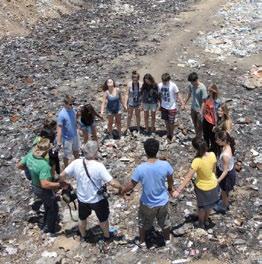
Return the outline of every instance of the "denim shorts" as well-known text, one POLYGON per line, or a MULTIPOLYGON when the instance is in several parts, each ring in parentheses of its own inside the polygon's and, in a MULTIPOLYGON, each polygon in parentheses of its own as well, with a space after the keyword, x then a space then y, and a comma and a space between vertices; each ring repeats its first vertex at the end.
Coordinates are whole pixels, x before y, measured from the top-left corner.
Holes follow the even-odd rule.
POLYGON ((92 134, 93 127, 94 129, 96 126, 94 121, 93 124, 89 126, 87 126, 80 122, 80 128, 85 132, 88 134, 92 134))
POLYGON ((157 104, 153 103, 154 104, 143 103, 143 110, 146 111, 151 111, 155 112, 157 109, 157 104))

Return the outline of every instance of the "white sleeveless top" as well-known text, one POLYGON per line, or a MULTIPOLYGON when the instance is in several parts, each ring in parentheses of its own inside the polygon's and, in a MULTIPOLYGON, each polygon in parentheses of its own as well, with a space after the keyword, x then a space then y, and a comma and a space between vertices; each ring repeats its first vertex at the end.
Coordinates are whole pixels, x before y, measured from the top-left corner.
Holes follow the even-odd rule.
POLYGON ((222 171, 224 170, 224 167, 223 156, 228 156, 230 159, 229 160, 228 170, 231 171, 234 167, 234 165, 235 161, 234 156, 231 156, 230 158, 229 155, 223 152, 220 155, 220 156, 217 163, 219 170, 222 171))

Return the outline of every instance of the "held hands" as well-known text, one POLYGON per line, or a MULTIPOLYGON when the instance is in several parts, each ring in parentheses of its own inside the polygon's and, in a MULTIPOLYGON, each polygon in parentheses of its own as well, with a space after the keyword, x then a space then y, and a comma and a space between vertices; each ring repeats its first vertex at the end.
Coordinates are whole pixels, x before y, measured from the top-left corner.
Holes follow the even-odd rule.
POLYGON ((64 190, 68 189, 69 185, 69 183, 63 181, 59 183, 61 185, 59 187, 64 190))
POLYGON ((169 193, 172 198, 176 198, 180 195, 180 191, 178 190, 170 190, 169 193))
POLYGON ((54 151, 60 152, 58 151, 62 150, 63 146, 63 145, 59 143, 59 144, 56 145, 54 149, 54 151))
POLYGON ((181 105, 181 110, 185 110, 186 109, 186 105, 184 104, 181 105))
POLYGON ((180 192, 176 190, 172 192, 171 195, 173 198, 177 198, 180 194, 180 192))

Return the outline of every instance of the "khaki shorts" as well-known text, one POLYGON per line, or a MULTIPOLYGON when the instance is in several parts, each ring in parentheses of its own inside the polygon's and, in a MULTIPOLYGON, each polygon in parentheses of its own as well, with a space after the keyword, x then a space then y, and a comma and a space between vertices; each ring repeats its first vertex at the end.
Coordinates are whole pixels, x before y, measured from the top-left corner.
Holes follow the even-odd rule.
POLYGON ((157 219, 157 220, 158 225, 163 229, 161 230, 166 229, 171 227, 171 223, 169 218, 169 214, 168 203, 165 205, 151 208, 141 203, 140 202, 140 206, 138 214, 139 223, 139 227, 144 229, 145 230, 150 230, 153 225, 155 219, 157 219))
POLYGON ((64 158, 66 159, 70 159, 74 151, 75 152, 79 152, 80 150, 80 139, 78 133, 73 139, 69 140, 64 140, 63 142, 64 158))

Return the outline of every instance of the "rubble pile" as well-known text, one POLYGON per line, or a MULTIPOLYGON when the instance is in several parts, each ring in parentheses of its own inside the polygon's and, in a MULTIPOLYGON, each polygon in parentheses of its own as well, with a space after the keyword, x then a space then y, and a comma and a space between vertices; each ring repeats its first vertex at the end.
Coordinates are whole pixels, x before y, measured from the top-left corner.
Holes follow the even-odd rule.
MULTIPOLYGON (((111 211, 110 230, 125 238, 112 242, 109 255, 102 254, 100 244, 93 240, 101 235, 101 230, 94 225, 98 222, 93 214, 89 220, 90 242, 81 244, 77 233, 77 223, 71 220, 68 207, 60 201, 60 214, 63 226, 59 237, 51 237, 41 232, 36 223, 37 215, 31 208, 32 199, 28 182, 22 172, 15 170, 15 162, 31 148, 33 140, 46 116, 54 116, 61 106, 64 93, 69 93, 77 98, 76 104, 91 102, 99 111, 101 92, 101 85, 108 76, 116 78, 120 86, 132 69, 139 67, 138 56, 158 52, 160 40, 168 33, 160 26, 179 10, 185 10, 190 2, 170 0, 138 1, 104 1, 100 0, 94 3, 93 9, 80 11, 75 14, 39 24, 29 36, 16 38, 10 41, 2 40, 0 44, 0 98, 0 168, 0 262, 7 263, 138 263, 186 263, 203 258, 220 261, 215 263, 261 263, 261 214, 262 200, 260 195, 262 154, 261 130, 262 122, 261 89, 248 90, 235 80, 242 74, 239 69, 228 71, 229 65, 204 59, 204 55, 199 54, 199 60, 205 64, 190 59, 183 67, 183 76, 177 76, 179 89, 186 85, 186 77, 191 67, 197 67, 205 85, 215 80, 219 85, 222 99, 228 102, 234 123, 233 135, 237 144, 236 158, 240 167, 236 188, 233 193, 231 209, 226 215, 210 214, 215 226, 207 230, 193 228, 196 211, 196 202, 193 186, 189 186, 179 198, 170 200, 171 221, 173 225, 171 244, 165 247, 142 249, 133 242, 138 233, 137 226, 137 213, 140 190, 138 186, 126 199, 116 196, 111 189, 110 205, 111 211), (150 27, 159 23, 159 27, 150 27)), ((146 158, 143 149, 143 143, 146 137, 133 132, 118 140, 104 139, 106 123, 97 121, 98 137, 103 141, 98 157, 106 166, 114 177, 123 183, 127 182, 135 166, 146 158)), ((195 154, 191 146, 191 139, 195 136, 188 111, 179 111, 176 125, 174 142, 168 144, 163 133, 164 124, 157 113, 157 134, 153 136, 161 142, 159 157, 168 160, 174 166, 176 187, 187 171, 195 154)), ((229 1, 228 5, 232 2, 232 9, 246 6, 246 1, 229 1)), ((230 31, 230 24, 224 24, 224 29, 230 31)), ((251 4, 246 12, 253 10, 251 4)), ((73 216, 77 217, 77 212, 73 210, 73 216)), ((251 52, 247 46, 247 53, 251 52)))
POLYGON ((195 42, 205 48, 205 52, 217 54, 220 59, 232 55, 239 57, 245 57, 255 53, 261 52, 261 47, 259 44, 261 40, 261 27, 260 27, 262 19, 261 13, 262 3, 259 1, 250 1, 243 0, 239 1, 229 1, 223 6, 214 19, 214 23, 218 23, 221 29, 214 32, 209 32, 198 37, 195 42))

